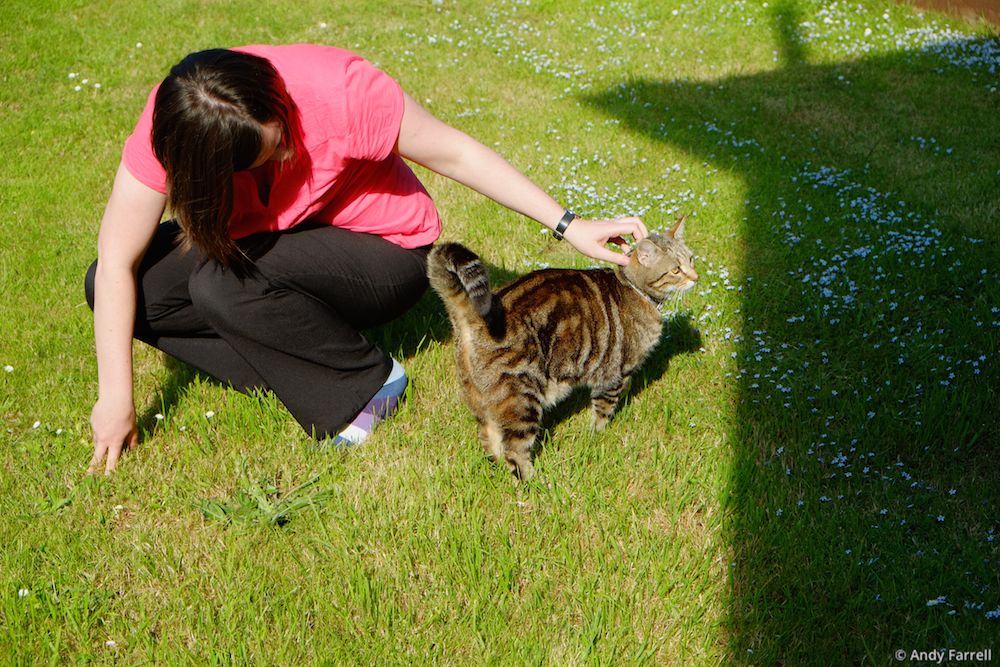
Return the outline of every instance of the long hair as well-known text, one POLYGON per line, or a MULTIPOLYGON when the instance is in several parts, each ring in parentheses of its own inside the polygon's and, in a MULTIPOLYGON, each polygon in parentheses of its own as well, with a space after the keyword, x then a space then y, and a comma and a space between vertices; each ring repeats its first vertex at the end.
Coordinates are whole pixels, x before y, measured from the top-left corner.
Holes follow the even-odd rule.
POLYGON ((296 109, 279 74, 265 58, 224 49, 213 49, 190 54, 173 67, 155 95, 152 130, 153 151, 167 173, 167 204, 181 228, 180 247, 187 251, 194 245, 208 258, 228 267, 245 258, 228 231, 233 208, 233 174, 250 167, 261 153, 264 123, 278 121, 285 145, 294 154, 301 151, 301 139, 296 109))

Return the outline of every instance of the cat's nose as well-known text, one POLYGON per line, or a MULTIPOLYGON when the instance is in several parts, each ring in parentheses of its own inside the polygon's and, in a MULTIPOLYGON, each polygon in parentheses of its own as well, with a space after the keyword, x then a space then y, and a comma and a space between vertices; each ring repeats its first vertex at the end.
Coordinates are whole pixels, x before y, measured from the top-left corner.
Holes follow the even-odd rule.
POLYGON ((697 282, 699 278, 698 274, 695 270, 691 269, 691 270, 685 272, 685 276, 692 282, 697 282))

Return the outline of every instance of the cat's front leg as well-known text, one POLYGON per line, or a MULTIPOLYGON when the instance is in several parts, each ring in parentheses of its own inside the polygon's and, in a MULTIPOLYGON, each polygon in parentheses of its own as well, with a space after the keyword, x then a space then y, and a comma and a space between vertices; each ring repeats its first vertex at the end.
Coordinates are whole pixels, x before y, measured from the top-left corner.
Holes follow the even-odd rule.
POLYGON ((619 401, 628 384, 627 378, 616 383, 591 388, 592 416, 592 426, 597 431, 603 430, 613 416, 619 401))
POLYGON ((479 439, 485 453, 497 463, 501 463, 505 462, 503 436, 502 430, 494 420, 488 417, 478 419, 479 431, 479 439))

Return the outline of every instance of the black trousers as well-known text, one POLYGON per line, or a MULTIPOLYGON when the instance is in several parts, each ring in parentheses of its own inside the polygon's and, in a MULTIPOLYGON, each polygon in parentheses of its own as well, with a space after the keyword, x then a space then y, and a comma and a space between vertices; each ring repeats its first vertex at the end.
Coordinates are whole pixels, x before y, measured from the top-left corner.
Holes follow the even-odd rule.
MULTIPOLYGON (((254 262, 246 271, 226 270, 216 263, 204 261, 197 251, 181 253, 175 243, 179 228, 173 221, 161 224, 138 269, 138 294, 135 337, 242 391, 259 388, 272 390, 307 433, 321 438, 338 433, 364 407, 388 377, 392 361, 360 331, 397 318, 417 302, 427 288, 426 259, 429 247, 406 250, 381 238, 328 226, 310 226, 277 233, 259 234, 239 240, 239 245, 254 262)), ((96 260, 86 275, 87 300, 93 309, 96 260)))

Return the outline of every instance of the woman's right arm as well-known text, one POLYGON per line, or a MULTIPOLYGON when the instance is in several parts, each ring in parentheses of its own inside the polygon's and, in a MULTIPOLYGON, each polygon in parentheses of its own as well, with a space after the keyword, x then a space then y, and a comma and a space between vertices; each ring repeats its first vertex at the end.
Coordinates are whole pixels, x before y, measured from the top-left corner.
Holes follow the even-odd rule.
POLYGON ((140 182, 120 164, 115 179, 113 189, 103 216, 98 237, 98 261, 95 278, 94 328, 98 373, 98 399, 92 410, 91 421, 95 451, 87 473, 95 473, 104 460, 106 473, 114 469, 125 445, 131 448, 138 444, 133 392, 132 342, 136 310, 136 275, 139 264, 156 230, 164 210, 167 197, 140 182))

